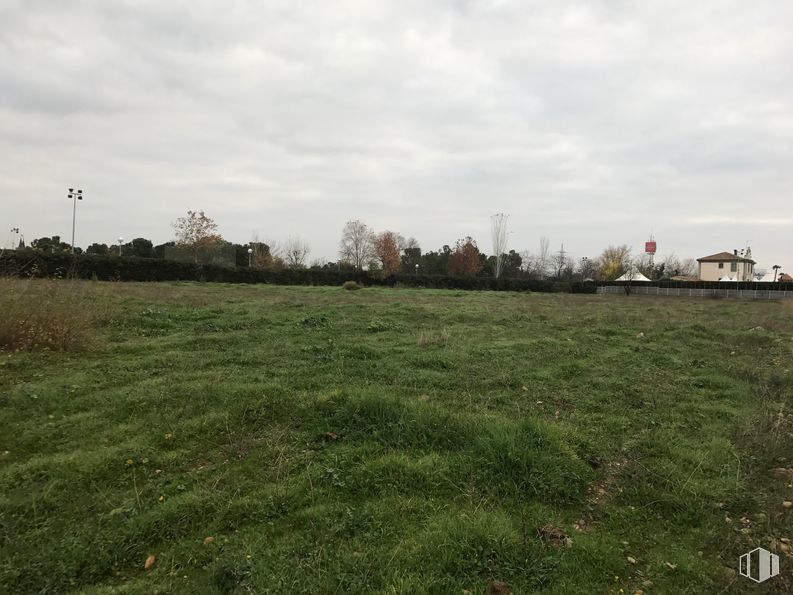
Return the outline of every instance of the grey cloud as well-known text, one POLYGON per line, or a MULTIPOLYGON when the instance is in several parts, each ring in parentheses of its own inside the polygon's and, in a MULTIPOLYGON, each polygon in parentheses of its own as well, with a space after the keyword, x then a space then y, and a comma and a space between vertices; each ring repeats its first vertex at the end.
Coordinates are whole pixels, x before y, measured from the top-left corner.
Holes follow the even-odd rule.
POLYGON ((142 235, 160 242, 170 238, 170 222, 189 208, 203 208, 216 217, 226 237, 245 243, 255 231, 271 239, 299 234, 311 240, 314 255, 334 259, 340 228, 349 217, 416 237, 430 250, 471 233, 487 248, 489 215, 500 210, 511 214, 511 247, 534 249, 541 234, 578 255, 593 255, 612 242, 639 245, 652 230, 662 250, 690 257, 741 246, 748 238, 760 263, 779 261, 793 271, 789 223, 793 216, 789 195, 793 147, 792 4, 773 0, 684 2, 562 1, 319 2, 261 1, 126 2, 6 1, 0 11, 0 219, 34 236, 66 233, 71 219, 63 188, 82 184, 88 193, 79 218, 79 243, 142 235))

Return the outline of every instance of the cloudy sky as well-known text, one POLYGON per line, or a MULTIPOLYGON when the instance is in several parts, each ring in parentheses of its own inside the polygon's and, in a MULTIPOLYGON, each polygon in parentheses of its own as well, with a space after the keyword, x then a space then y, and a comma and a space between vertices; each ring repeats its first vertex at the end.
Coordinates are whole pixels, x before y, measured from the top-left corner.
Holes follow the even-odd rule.
POLYGON ((171 222, 190 208, 207 210, 228 240, 306 238, 315 258, 335 259, 341 228, 351 218, 417 238, 426 251, 469 234, 490 250, 489 217, 498 211, 510 214, 510 248, 535 250, 542 235, 576 256, 596 256, 605 245, 629 243, 637 252, 654 232, 661 252, 690 258, 750 245, 760 267, 780 264, 793 273, 793 3, 788 0, 553 0, 356 0, 0 0, 0 221, 2 234, 17 225, 28 240, 53 233, 70 240, 72 206, 65 193, 69 186, 85 188, 86 200, 78 205, 78 245, 142 236, 159 243, 172 238, 171 222))

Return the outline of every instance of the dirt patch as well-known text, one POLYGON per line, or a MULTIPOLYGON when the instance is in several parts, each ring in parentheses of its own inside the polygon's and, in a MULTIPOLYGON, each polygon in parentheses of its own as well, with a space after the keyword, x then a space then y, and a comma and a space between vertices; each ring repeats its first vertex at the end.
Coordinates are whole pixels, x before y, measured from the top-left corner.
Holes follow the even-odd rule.
POLYGON ((595 468, 603 468, 603 475, 599 480, 591 485, 585 498, 586 509, 579 520, 574 523, 574 528, 580 532, 588 532, 594 529, 601 512, 621 489, 618 484, 619 478, 629 463, 628 459, 624 457, 604 464, 598 460, 597 465, 591 465, 595 468))
POLYGON ((561 529, 553 525, 549 524, 538 529, 538 534, 543 541, 552 547, 559 549, 572 546, 572 539, 561 529))

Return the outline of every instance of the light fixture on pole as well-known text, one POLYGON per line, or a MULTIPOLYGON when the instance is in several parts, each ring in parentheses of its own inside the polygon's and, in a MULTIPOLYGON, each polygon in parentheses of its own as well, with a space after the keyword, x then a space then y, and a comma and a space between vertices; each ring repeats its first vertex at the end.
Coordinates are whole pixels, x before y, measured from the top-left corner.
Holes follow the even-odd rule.
POLYGON ((415 269, 416 277, 418 277, 420 265, 417 262, 415 265, 415 269))
POLYGON ((248 267, 251 268, 252 268, 253 255, 253 250, 252 248, 248 248, 247 252, 248 254, 248 267))
POLYGON ((79 189, 69 188, 68 191, 68 198, 73 199, 73 219, 72 232, 71 249, 71 253, 74 254, 75 248, 75 239, 76 217, 76 204, 78 200, 83 200, 83 190, 79 189))
POLYGON ((122 245, 124 238, 122 237, 118 237, 117 242, 118 240, 118 252, 119 258, 122 254, 122 245))
POLYGON ((11 228, 10 232, 12 235, 11 245, 11 249, 16 249, 17 245, 18 245, 17 241, 17 237, 19 234, 19 228, 17 227, 13 227, 15 228, 11 228))

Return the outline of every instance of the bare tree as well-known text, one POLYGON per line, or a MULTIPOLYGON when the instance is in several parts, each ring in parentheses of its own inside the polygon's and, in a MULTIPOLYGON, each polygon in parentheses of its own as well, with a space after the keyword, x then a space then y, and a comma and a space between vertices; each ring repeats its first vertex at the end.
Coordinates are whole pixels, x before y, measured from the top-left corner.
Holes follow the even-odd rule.
POLYGON ((306 260, 310 251, 310 247, 308 243, 296 237, 290 237, 286 242, 284 246, 284 261, 287 268, 296 269, 300 269, 305 268, 306 260))
POLYGON ((582 279, 582 280, 586 281, 588 279, 594 279, 596 275, 597 270, 597 266, 595 262, 591 259, 587 257, 582 257, 579 263, 578 267, 578 271, 582 279))
POLYGON ((507 227, 508 215, 501 213, 491 216, 491 227, 493 250, 495 261, 494 273, 496 278, 500 278, 503 268, 505 255, 507 247, 507 227))
POLYGON ((356 220, 352 220, 347 222, 343 230, 339 251, 341 261, 349 264, 358 269, 362 269, 366 265, 375 258, 373 244, 374 234, 366 224, 356 220))
POLYGON ((680 275, 691 277, 696 277, 698 274, 698 264, 695 259, 691 258, 685 258, 680 263, 680 275))

